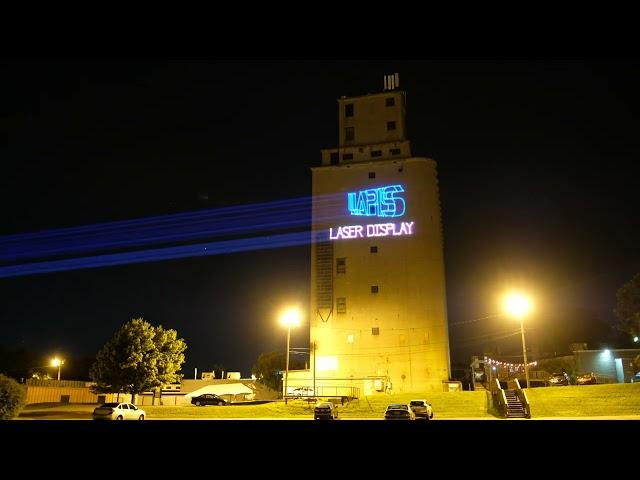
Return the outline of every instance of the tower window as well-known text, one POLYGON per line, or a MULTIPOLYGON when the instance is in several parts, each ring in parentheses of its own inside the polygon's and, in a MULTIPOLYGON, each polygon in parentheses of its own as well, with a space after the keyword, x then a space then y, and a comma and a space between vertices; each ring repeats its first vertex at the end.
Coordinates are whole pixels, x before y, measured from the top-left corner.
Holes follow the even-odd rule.
POLYGON ((339 157, 338 152, 331 152, 330 155, 330 161, 331 165, 337 165, 339 161, 339 157))
POLYGON ((390 121, 388 122, 387 123, 387 130, 389 131, 396 130, 396 122, 394 121, 390 121))
POLYGON ((371 285, 371 293, 373 294, 377 294, 379 291, 379 287, 377 285, 373 285, 372 287, 371 285))
POLYGON ((376 246, 370 246, 370 253, 377 253, 378 251, 378 247, 376 246))
POLYGON ((376 177, 376 176, 375 172, 369 172, 368 175, 369 179, 375 179, 376 177))
POLYGON ((343 160, 352 160, 353 158, 353 154, 351 153, 344 153, 342 157, 343 160))
POLYGON ((353 141, 355 138, 355 131, 354 127, 346 127, 345 130, 345 141, 353 141))
POLYGON ((352 104, 345 104, 345 117, 353 117, 354 115, 354 105, 352 104))
POLYGON ((393 155, 400 155, 401 151, 399 148, 393 148, 395 149, 390 149, 390 154, 393 155))
POLYGON ((346 297, 337 297, 336 300, 337 313, 346 313, 346 297))
POLYGON ((344 258, 336 258, 336 269, 337 273, 346 273, 346 258, 342 257, 344 258))
POLYGON ((374 150, 372 151, 371 152, 371 157, 381 157, 382 155, 382 151, 380 150, 374 150))
POLYGON ((386 107, 390 107, 395 106, 395 98, 393 97, 389 97, 385 99, 385 105, 386 107))
POLYGON ((372 327, 371 332, 372 330, 372 335, 379 335, 379 327, 372 327))

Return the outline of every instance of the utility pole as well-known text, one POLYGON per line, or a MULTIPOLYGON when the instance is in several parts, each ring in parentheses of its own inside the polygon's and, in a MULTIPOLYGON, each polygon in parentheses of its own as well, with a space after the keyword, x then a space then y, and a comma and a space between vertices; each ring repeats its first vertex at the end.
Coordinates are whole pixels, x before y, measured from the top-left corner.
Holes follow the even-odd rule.
POLYGON ((314 341, 312 345, 313 359, 313 392, 314 396, 318 396, 316 389, 316 342, 314 341))

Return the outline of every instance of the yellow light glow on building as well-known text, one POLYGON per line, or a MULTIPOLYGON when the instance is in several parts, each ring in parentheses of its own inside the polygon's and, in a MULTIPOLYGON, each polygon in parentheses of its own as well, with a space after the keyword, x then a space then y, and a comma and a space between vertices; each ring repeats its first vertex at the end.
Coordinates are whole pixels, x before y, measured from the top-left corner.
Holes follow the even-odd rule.
POLYGON ((338 360, 337 356, 317 356, 316 361, 316 369, 319 371, 334 371, 338 370, 338 360))

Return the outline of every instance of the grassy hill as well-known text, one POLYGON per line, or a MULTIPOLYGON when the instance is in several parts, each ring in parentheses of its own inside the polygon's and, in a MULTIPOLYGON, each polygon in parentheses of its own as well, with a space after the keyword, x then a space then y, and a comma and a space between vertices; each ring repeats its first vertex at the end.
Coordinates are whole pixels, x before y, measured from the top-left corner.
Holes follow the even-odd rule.
MULTIPOLYGON (((527 392, 531 405, 532 417, 586 417, 628 415, 640 415, 640 383, 628 384, 615 384, 534 388, 527 392)), ((407 403, 412 399, 425 399, 433 405, 435 419, 467 418, 484 419, 496 418, 487 412, 487 394, 483 391, 471 392, 451 392, 411 393, 374 396, 360 399, 339 407, 339 417, 345 419, 382 419, 387 405, 391 403, 407 403)), ((192 405, 178 406, 143 406, 149 419, 271 419, 291 418, 312 419, 314 403, 301 400, 292 400, 286 405, 281 401, 257 405, 196 407, 192 405)), ((95 405, 38 404, 27 406, 20 415, 24 418, 90 418, 95 405)))
POLYGON ((640 415, 640 382, 631 384, 612 384, 554 387, 534 388, 527 392, 531 408, 532 418, 543 417, 568 416, 570 417, 589 416, 622 415, 640 415))

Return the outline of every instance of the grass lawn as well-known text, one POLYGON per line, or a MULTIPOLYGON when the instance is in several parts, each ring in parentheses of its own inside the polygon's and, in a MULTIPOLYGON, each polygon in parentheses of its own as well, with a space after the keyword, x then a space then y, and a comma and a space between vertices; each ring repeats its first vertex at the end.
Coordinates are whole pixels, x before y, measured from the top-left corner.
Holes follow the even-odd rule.
MULTIPOLYGON (((435 418, 485 417, 492 418, 486 411, 486 396, 484 392, 439 392, 426 395, 421 393, 374 396, 353 401, 346 405, 338 405, 339 417, 345 419, 368 418, 382 419, 387 405, 391 403, 407 403, 412 399, 424 398, 432 404, 435 418)), ((274 419, 285 418, 295 418, 306 419, 313 418, 313 411, 314 403, 308 403, 304 400, 290 400, 286 406, 283 402, 276 402, 258 405, 242 406, 230 406, 220 407, 216 406, 196 407, 190 405, 182 406, 148 406, 142 407, 147 411, 149 418, 177 419, 186 418, 201 419, 212 418, 270 418, 274 419)))
MULTIPOLYGON (((640 383, 532 388, 527 392, 531 405, 532 418, 560 417, 640 415, 640 383)), ((345 419, 382 419, 387 405, 391 403, 407 403, 412 399, 425 399, 433 405, 435 419, 466 418, 495 418, 487 412, 487 395, 484 391, 470 392, 455 392, 409 393, 366 397, 338 407, 339 417, 345 419)), ((196 407, 192 405, 178 406, 142 406, 149 419, 279 419, 285 418, 302 419, 312 419, 314 403, 308 403, 303 400, 290 400, 286 406, 282 401, 256 405, 196 407)), ((20 416, 24 418, 77 419, 90 419, 95 405, 38 404, 26 406, 20 416)))
POLYGON ((630 415, 640 415, 640 383, 631 383, 629 384, 613 384, 533 388, 527 391, 530 404, 532 417, 581 416, 630 415))

